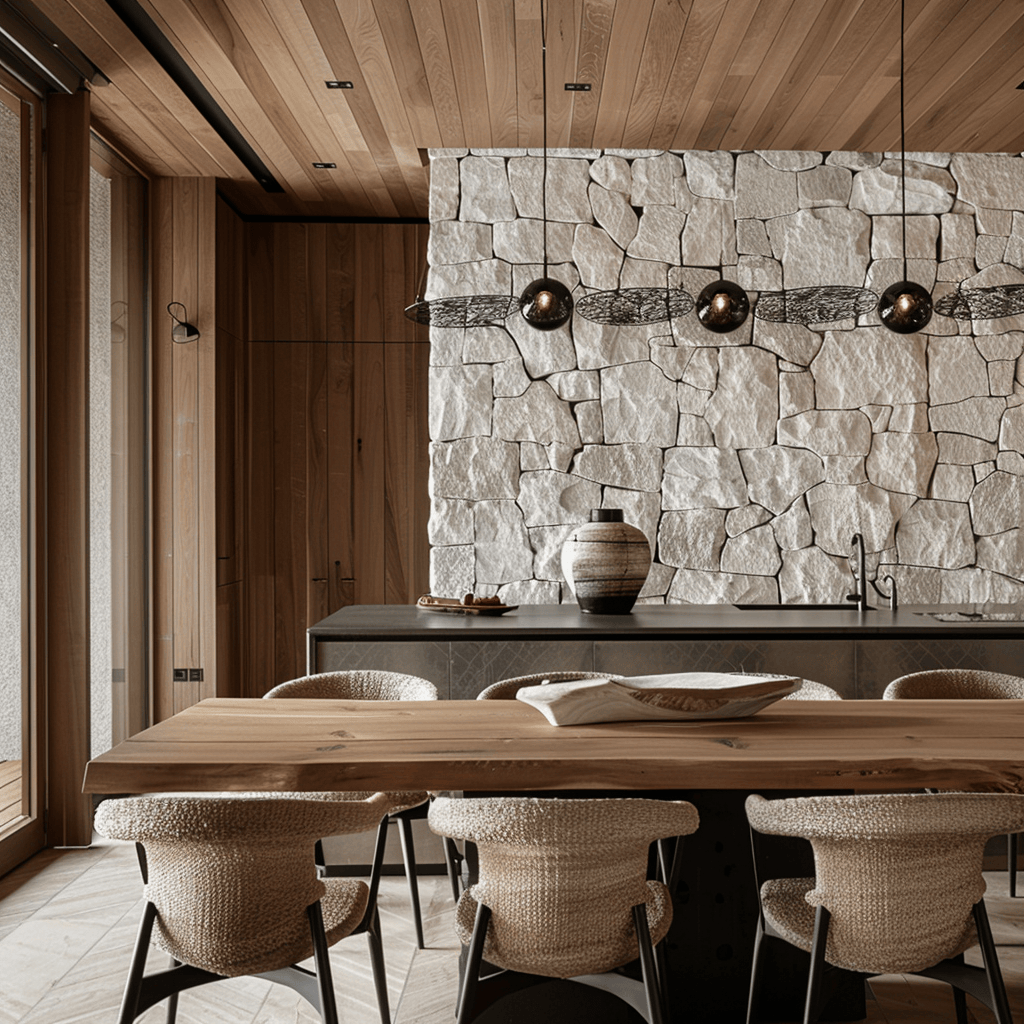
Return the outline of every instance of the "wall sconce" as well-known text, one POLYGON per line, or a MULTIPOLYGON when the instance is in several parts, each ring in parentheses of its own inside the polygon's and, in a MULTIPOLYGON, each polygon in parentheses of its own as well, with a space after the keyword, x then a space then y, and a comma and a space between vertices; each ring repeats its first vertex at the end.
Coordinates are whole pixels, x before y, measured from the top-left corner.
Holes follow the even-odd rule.
POLYGON ((184 304, 177 302, 170 302, 167 307, 167 311, 175 323, 172 332, 172 340, 176 343, 187 343, 198 340, 201 336, 199 330, 192 324, 187 321, 188 313, 184 304), (184 319, 179 319, 171 310, 175 305, 182 309, 184 319))

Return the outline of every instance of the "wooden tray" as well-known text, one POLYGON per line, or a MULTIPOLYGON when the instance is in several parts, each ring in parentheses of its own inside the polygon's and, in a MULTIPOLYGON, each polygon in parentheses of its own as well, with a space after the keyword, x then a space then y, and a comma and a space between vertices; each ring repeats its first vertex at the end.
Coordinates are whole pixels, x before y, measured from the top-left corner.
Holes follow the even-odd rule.
POLYGON ((519 606, 512 606, 501 604, 464 604, 459 599, 451 598, 437 598, 430 595, 422 595, 417 602, 417 608, 429 611, 468 615, 484 615, 497 616, 516 609, 519 606))

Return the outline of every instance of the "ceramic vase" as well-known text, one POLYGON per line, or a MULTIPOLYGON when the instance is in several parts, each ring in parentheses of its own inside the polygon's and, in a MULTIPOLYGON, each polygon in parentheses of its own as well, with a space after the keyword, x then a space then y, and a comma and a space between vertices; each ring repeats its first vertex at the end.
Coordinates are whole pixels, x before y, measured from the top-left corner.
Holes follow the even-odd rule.
POLYGON ((595 509, 590 512, 590 522, 575 528, 562 546, 561 565, 565 580, 573 591, 582 611, 597 614, 628 614, 645 582, 651 563, 651 548, 642 530, 624 522, 622 509, 595 509))

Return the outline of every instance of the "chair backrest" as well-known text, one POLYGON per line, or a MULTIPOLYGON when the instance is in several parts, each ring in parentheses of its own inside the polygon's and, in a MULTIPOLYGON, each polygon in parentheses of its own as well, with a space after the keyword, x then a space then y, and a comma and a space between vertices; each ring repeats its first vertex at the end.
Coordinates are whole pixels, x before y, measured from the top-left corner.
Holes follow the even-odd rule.
POLYGON ((805 899, 813 906, 822 905, 832 914, 826 958, 871 973, 901 973, 917 971, 957 954, 973 942, 972 907, 983 896, 982 855, 988 837, 1024 830, 1024 795, 940 793, 848 796, 817 796, 770 801, 754 794, 746 800, 747 817, 753 829, 770 834, 807 837, 813 845, 816 881, 805 899))
POLYGON ((804 679, 799 689, 783 698, 783 700, 842 700, 841 694, 831 687, 815 681, 804 679))
POLYGON ((498 681, 481 691, 477 696, 476 700, 514 699, 520 688, 540 685, 545 682, 560 682, 587 679, 618 679, 622 677, 612 674, 581 670, 571 670, 545 673, 536 673, 498 681))
POLYGON ((334 794, 217 793, 198 795, 165 794, 103 801, 96 812, 95 829, 109 838, 138 842, 144 848, 145 897, 157 907, 155 938, 160 946, 178 960, 230 977, 281 968, 280 951, 298 936, 309 935, 306 908, 321 898, 326 889, 315 870, 314 845, 323 836, 374 829, 393 804, 383 792, 361 801, 341 800, 334 794))
POLYGON ((419 677, 397 673, 373 670, 353 670, 320 673, 281 683, 265 694, 264 698, 315 698, 361 700, 439 700, 438 692, 433 683, 419 677))
POLYGON ((897 678, 888 685, 883 694, 884 699, 1024 699, 1024 678, 1016 676, 980 670, 962 669, 937 669, 913 673, 897 678))
POLYGON ((438 799, 431 805, 428 821, 436 833, 477 843, 480 880, 465 893, 459 905, 460 931, 472 930, 473 921, 464 919, 480 901, 492 911, 485 957, 491 949, 501 965, 532 973, 563 977, 604 971, 636 957, 636 944, 632 937, 631 908, 648 900, 652 891, 668 903, 663 885, 646 880, 649 845, 656 839, 692 833, 698 826, 697 810, 688 802, 645 799, 544 799, 521 797, 438 799))

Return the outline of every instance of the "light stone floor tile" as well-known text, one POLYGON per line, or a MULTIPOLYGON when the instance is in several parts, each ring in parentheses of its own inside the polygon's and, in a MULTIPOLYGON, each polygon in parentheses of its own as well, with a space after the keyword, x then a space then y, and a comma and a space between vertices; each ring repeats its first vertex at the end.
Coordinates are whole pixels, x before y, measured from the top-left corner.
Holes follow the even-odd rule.
MULTIPOLYGON (((0 881, 0 1024, 106 1024, 115 1019, 142 908, 141 885, 132 846, 107 843, 87 851, 48 851, 0 881)), ((452 929, 453 905, 446 877, 422 876, 419 885, 427 949, 416 949, 406 884, 402 875, 382 879, 380 902, 391 1009, 395 1024, 452 1024, 458 980, 458 944, 452 929)), ((181 994, 179 1024, 317 1024, 319 1016, 292 991, 256 978, 240 978, 181 994)), ((902 975, 872 979, 867 1019, 870 1024, 937 1024, 953 1020, 950 989, 937 982, 902 975)), ((989 911, 1015 1017, 1024 1023, 1024 900, 1008 900, 1004 873, 991 872, 987 876, 989 911)), ((340 1015, 345 1024, 379 1024, 365 936, 354 936, 333 946, 331 957, 340 1015)), ((991 1024, 992 1014, 969 997, 968 1008, 971 1024, 991 1024)), ((165 1007, 158 1004, 140 1018, 141 1024, 156 1024, 165 1020, 165 1007)), ((149 969, 163 967, 167 956, 154 950, 149 969)))

